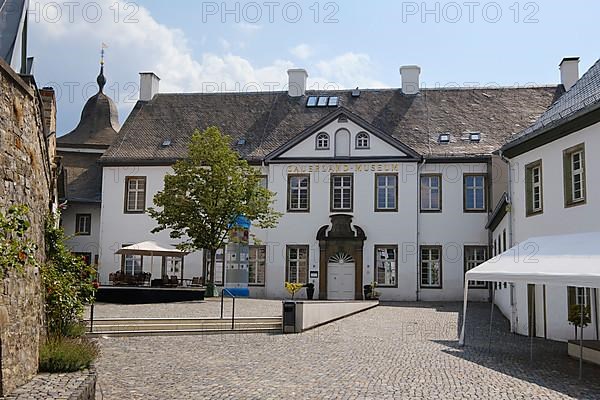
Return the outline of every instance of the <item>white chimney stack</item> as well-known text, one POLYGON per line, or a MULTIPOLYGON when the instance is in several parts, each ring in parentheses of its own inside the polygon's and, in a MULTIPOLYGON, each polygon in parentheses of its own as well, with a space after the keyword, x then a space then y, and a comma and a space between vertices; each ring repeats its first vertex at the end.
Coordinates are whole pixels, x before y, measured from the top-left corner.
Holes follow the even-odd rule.
POLYGON ((560 72, 561 76, 561 82, 564 86, 567 91, 579 80, 579 65, 580 57, 568 57, 563 59, 559 65, 560 72))
POLYGON ((139 100, 144 101, 149 101, 153 99, 155 95, 159 92, 159 85, 160 79, 157 75, 152 72, 141 72, 140 75, 140 96, 139 100))
POLYGON ((400 67, 400 71, 402 83, 402 93, 409 95, 413 95, 419 93, 420 80, 420 76, 421 68, 416 65, 408 65, 400 67))
POLYGON ((305 95, 306 91, 307 82, 308 74, 305 69, 289 69, 287 72, 289 77, 288 88, 288 92, 289 96, 294 97, 299 97, 305 95))

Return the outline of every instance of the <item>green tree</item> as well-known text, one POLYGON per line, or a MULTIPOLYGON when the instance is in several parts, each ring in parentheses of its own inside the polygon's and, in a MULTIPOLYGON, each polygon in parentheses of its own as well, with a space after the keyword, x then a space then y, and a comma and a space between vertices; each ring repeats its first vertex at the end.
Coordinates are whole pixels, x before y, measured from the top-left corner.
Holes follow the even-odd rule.
POLYGON ((163 190, 154 195, 154 204, 159 208, 149 208, 148 213, 159 223, 152 233, 169 229, 171 238, 183 240, 178 248, 188 251, 209 250, 211 259, 208 284, 214 288, 214 281, 216 253, 224 244, 233 223, 239 216, 244 216, 261 228, 273 228, 281 215, 272 208, 275 194, 262 186, 260 172, 251 166, 232 149, 230 137, 223 135, 217 127, 210 127, 203 131, 195 130, 188 148, 188 156, 173 165, 174 174, 165 176, 163 190))

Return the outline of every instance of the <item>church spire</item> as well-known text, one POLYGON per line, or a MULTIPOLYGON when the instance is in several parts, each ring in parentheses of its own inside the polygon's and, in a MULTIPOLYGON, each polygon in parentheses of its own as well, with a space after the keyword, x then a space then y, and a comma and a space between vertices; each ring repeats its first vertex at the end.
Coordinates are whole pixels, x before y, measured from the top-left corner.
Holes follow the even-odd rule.
POLYGON ((101 59, 100 63, 101 67, 100 68, 100 72, 97 78, 97 82, 99 87, 99 91, 101 94, 106 83, 106 79, 104 76, 104 56, 105 50, 103 50, 107 47, 103 42, 102 44, 101 55, 101 59))

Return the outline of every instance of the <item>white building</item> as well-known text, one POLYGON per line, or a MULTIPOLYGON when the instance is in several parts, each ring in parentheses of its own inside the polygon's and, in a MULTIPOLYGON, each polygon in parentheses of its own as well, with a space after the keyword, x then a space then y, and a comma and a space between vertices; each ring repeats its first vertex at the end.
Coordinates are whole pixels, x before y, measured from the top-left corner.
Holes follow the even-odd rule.
MULTIPOLYGON (((284 296, 284 281, 314 282, 319 299, 362 299, 363 285, 376 281, 383 300, 457 300, 462 299, 464 272, 484 261, 490 254, 490 235, 486 227, 489 213, 506 190, 506 164, 491 154, 517 133, 535 121, 561 93, 560 85, 534 87, 433 89, 420 88, 418 66, 401 67, 402 89, 318 91, 306 91, 307 71, 289 70, 289 92, 194 94, 159 94, 157 77, 150 73, 142 74, 140 99, 107 152, 102 156, 103 176, 100 245, 100 281, 108 285, 110 273, 122 269, 127 273, 145 270, 157 277, 178 271, 180 260, 121 259, 113 254, 122 246, 148 240, 173 245, 167 232, 151 234, 156 224, 145 212, 175 161, 186 155, 187 143, 193 131, 215 125, 232 138, 236 151, 265 174, 267 187, 276 194, 275 209, 284 213, 277 228, 254 232, 262 244, 251 248, 250 283, 252 296, 276 298, 284 296)), ((198 252, 185 257, 184 278, 205 275, 207 255, 198 252)), ((471 299, 488 300, 489 286, 476 284, 471 299)), ((220 280, 221 255, 215 278, 220 280)))
MULTIPOLYGON (((510 165, 511 179, 507 189, 507 195, 498 205, 488 224, 492 234, 492 248, 498 253, 534 237, 585 232, 600 232, 600 188, 596 183, 600 181, 600 161, 594 156, 600 152, 600 61, 579 79, 578 58, 563 59, 560 67, 566 91, 532 126, 520 133, 510 142, 500 149, 500 153, 510 165)), ((555 340, 566 340, 575 338, 574 327, 568 323, 568 310, 571 305, 583 302, 591 307, 591 325, 585 329, 585 339, 598 339, 599 334, 598 319, 598 288, 581 289, 569 288, 565 286, 510 284, 500 283, 495 302, 510 320, 513 331, 522 334, 530 334, 555 340)), ((535 251, 530 255, 535 259, 535 251)))

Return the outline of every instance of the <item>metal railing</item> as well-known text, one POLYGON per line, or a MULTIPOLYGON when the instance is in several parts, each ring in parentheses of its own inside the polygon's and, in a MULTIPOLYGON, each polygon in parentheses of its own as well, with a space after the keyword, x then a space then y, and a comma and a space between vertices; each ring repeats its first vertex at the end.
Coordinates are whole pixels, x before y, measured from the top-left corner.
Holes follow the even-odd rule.
POLYGON ((231 326, 231 330, 234 330, 235 322, 235 303, 236 297, 230 290, 226 288, 222 288, 221 293, 221 314, 220 318, 224 320, 224 297, 226 292, 229 297, 231 297, 233 301, 232 304, 231 326))

